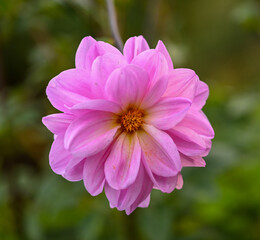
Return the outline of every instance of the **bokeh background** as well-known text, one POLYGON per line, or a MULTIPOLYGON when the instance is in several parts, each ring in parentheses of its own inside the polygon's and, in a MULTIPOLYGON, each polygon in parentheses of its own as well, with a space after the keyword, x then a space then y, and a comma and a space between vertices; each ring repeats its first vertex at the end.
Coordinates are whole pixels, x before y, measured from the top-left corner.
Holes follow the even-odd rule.
POLYGON ((150 207, 146 209, 138 209, 128 217, 125 213, 110 208, 104 194, 92 198, 86 191, 82 182, 70 183, 51 171, 48 162, 48 154, 52 140, 52 134, 41 124, 41 118, 45 115, 56 112, 46 98, 45 89, 50 79, 65 69, 74 68, 74 56, 80 40, 87 35, 114 44, 108 25, 106 7, 103 0, 0 0, 0 240, 58 240, 132 239, 151 240, 199 240, 260 239, 260 66, 260 2, 255 0, 121 0, 116 0, 116 6, 120 31, 124 41, 131 36, 143 34, 153 48, 159 39, 163 40, 172 56, 175 67, 185 67, 193 69, 210 86, 210 96, 204 109, 216 132, 211 153, 206 159, 207 164, 206 168, 183 168, 184 186, 182 190, 167 194, 154 190, 152 194, 150 207))

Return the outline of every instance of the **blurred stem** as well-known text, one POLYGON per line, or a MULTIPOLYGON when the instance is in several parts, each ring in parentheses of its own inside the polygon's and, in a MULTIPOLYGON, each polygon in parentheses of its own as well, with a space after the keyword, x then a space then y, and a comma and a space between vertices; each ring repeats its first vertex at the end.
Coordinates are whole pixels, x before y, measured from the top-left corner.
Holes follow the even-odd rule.
POLYGON ((114 4, 114 0, 106 0, 107 9, 108 13, 108 15, 111 31, 115 41, 117 47, 122 53, 123 48, 123 44, 118 28, 117 22, 115 9, 114 4))
POLYGON ((136 225, 135 227, 136 221, 136 213, 133 213, 129 215, 124 214, 125 222, 126 225, 127 239, 131 240, 136 239, 138 239, 138 236, 136 230, 136 225))
POLYGON ((0 98, 1 104, 5 104, 6 95, 6 91, 5 86, 6 88, 5 84, 6 86, 4 71, 3 61, 2 54, 2 47, 1 47, 2 45, 0 40, 0 98))

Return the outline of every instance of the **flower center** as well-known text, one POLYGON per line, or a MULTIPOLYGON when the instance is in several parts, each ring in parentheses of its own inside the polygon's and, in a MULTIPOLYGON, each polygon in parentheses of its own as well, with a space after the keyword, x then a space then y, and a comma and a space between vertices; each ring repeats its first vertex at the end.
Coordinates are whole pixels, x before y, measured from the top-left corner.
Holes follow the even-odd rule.
POLYGON ((120 116, 120 120, 119 120, 121 124, 123 131, 130 132, 134 132, 138 130, 142 125, 144 123, 143 118, 143 112, 140 110, 136 110, 130 109, 128 110, 120 116))

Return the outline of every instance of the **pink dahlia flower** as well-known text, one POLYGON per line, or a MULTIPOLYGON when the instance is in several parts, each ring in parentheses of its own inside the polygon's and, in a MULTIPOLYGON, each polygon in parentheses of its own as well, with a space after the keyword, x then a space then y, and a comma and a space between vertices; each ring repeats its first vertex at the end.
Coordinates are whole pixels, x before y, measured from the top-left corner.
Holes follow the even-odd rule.
POLYGON ((54 135, 54 140, 49 155, 50 165, 53 171, 70 181, 78 181, 83 180, 87 191, 94 196, 100 194, 104 189, 111 207, 115 207, 119 210, 125 210, 128 215, 138 207, 147 207, 149 203, 151 190, 154 188, 167 193, 182 188, 183 182, 181 174, 182 167, 199 167, 206 166, 203 157, 209 153, 214 132, 207 118, 201 110, 208 96, 208 88, 206 84, 200 81, 195 72, 189 69, 174 69, 171 59, 163 43, 159 41, 155 49, 150 49, 145 39, 141 36, 128 39, 124 47, 123 54, 111 45, 101 41, 96 41, 91 37, 86 37, 81 41, 76 54, 76 68, 64 71, 50 81, 46 91, 51 104, 62 113, 53 114, 43 118, 43 122, 54 135))

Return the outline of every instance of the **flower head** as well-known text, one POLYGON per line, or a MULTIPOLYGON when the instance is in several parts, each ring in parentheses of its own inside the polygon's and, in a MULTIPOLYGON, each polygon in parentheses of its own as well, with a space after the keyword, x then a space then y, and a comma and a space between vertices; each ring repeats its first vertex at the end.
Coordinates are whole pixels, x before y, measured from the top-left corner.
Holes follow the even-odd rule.
POLYGON ((183 183, 181 173, 182 167, 193 166, 206 166, 203 157, 209 153, 214 132, 208 120, 201 110, 208 96, 208 88, 206 84, 200 81, 195 72, 189 69, 174 69, 171 59, 163 43, 159 41, 155 49, 150 49, 144 38, 140 36, 131 38, 125 43, 123 54, 109 44, 86 37, 82 40, 76 54, 76 67, 63 72, 51 80, 46 90, 48 98, 54 107, 62 112, 44 117, 43 122, 46 126, 55 136, 49 155, 50 165, 54 172, 61 175, 70 181, 78 181, 83 180, 87 191, 92 195, 99 195, 104 189, 111 206, 121 210, 125 210, 128 215, 138 207, 147 207, 149 203, 151 190, 155 188, 168 193, 181 188, 183 183))

